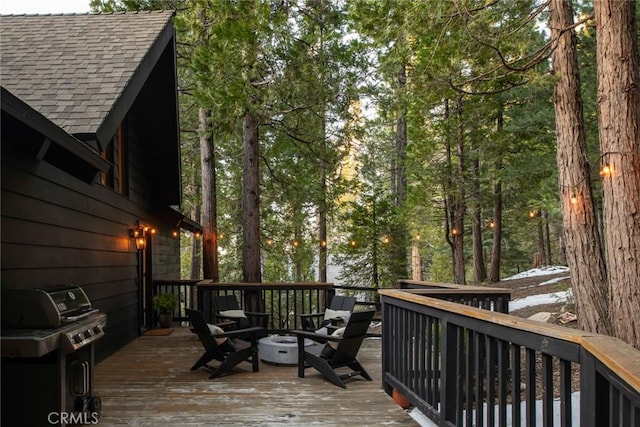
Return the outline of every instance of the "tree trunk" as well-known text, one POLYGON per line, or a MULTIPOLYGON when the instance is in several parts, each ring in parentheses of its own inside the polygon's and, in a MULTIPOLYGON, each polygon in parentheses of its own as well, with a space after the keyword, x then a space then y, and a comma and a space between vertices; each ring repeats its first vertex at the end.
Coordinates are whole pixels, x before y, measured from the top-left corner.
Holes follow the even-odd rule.
MULTIPOLYGON (((402 107, 398 114, 395 142, 395 156, 394 167, 392 167, 392 180, 395 210, 393 230, 392 231, 393 237, 390 243, 393 260, 392 269, 392 273, 395 279, 407 277, 408 267, 408 255, 407 251, 408 241, 408 232, 404 221, 400 220, 401 212, 405 205, 407 180, 406 171, 406 151, 407 139, 406 108, 402 107)), ((406 84, 406 69, 404 64, 398 74, 397 85, 399 94, 398 97, 401 103, 406 84)))
MULTIPOLYGON (((501 151, 496 154, 495 168, 497 177, 493 185, 493 205, 492 228, 492 245, 491 264, 489 276, 489 282, 495 283, 500 281, 501 255, 502 225, 502 182, 500 175, 503 168, 503 155, 501 151)), ((496 121, 496 133, 501 134, 504 123, 504 119, 502 105, 500 105, 496 121)))
POLYGON ((323 176, 322 181, 323 179, 321 191, 323 192, 322 196, 321 205, 319 211, 319 224, 318 235, 320 244, 319 247, 319 263, 318 267, 319 279, 320 282, 327 282, 327 248, 328 244, 327 239, 327 211, 326 192, 327 188, 326 183, 326 176, 323 176))
POLYGON ((452 223, 454 228, 457 232, 453 235, 454 249, 454 281, 458 284, 466 284, 466 279, 464 253, 464 221, 466 213, 465 168, 464 126, 463 117, 463 95, 459 94, 456 104, 456 108, 458 124, 456 137, 457 143, 457 169, 456 173, 457 189, 456 204, 454 210, 454 215, 452 223))
POLYGON ((546 265, 553 265, 553 260, 551 252, 551 239, 550 232, 549 215, 549 211, 543 211, 542 216, 544 223, 544 229, 545 251, 546 256, 545 261, 546 265))
POLYGON ((579 325, 585 330, 608 334, 610 330, 610 323, 607 310, 607 296, 605 264, 597 228, 586 149, 579 75, 574 32, 568 29, 572 26, 573 18, 570 1, 560 0, 552 0, 550 4, 551 37, 558 42, 552 56, 553 70, 556 77, 554 102, 556 118, 557 144, 557 162, 562 216, 568 266, 571 272, 572 282, 579 325))
MULTIPOLYGON (((242 258, 243 282, 256 283, 262 282, 260 256, 260 203, 259 180, 259 144, 258 121, 254 113, 247 112, 243 119, 243 154, 242 197, 242 217, 243 235, 242 258)), ((264 312, 264 301, 259 291, 248 290, 244 292, 245 300, 245 310, 255 312, 264 312)))
POLYGON ((205 279, 211 279, 214 283, 219 281, 218 237, 217 228, 217 207, 216 184, 216 175, 215 158, 212 133, 209 121, 211 113, 200 107, 199 112, 199 130, 201 161, 202 208, 202 215, 203 237, 202 245, 203 263, 203 275, 205 279))
POLYGON ((549 265, 547 261, 546 247, 545 240, 544 230, 544 226, 542 218, 542 213, 540 213, 536 220, 537 224, 538 244, 539 262, 540 265, 549 265))
MULTIPOLYGON (((189 278, 193 280, 197 280, 201 279, 202 265, 202 259, 201 240, 196 233, 190 233, 191 259, 191 269, 189 278)), ((193 196, 195 200, 201 200, 202 188, 202 182, 201 178, 202 168, 200 164, 200 168, 194 168, 194 172, 192 176, 193 196)), ((201 211, 201 203, 194 203, 191 210, 191 218, 198 223, 202 224, 201 211)))
POLYGON ((412 268, 412 280, 417 280, 421 282, 422 278, 421 257, 420 254, 419 246, 417 241, 414 241, 412 247, 412 264, 411 262, 412 268))
POLYGON ((259 178, 259 149, 258 122, 256 116, 248 111, 243 118, 243 173, 242 198, 243 249, 242 253, 243 261, 243 282, 261 282, 260 253, 260 201, 259 178))
POLYGON ((612 334, 640 350, 640 80, 635 1, 597 0, 594 4, 597 37, 598 119, 602 164, 609 167, 609 173, 603 174, 603 215, 605 227, 604 239, 607 261, 607 276, 609 285, 610 307, 612 334))
MULTIPOLYGON (((195 233, 191 233, 191 268, 190 279, 195 280, 201 279, 202 262, 201 249, 201 241, 195 233)), ((201 206, 197 203, 192 210, 192 217, 196 222, 201 223, 201 206)))
MULTIPOLYGON (((500 281, 501 255, 502 225, 502 183, 501 178, 499 178, 494 182, 493 191, 494 193, 493 198, 494 204, 493 208, 492 231, 492 242, 491 265, 489 277, 489 282, 495 283, 500 281)), ((502 168, 502 159, 500 156, 499 166, 502 168)))
POLYGON ((473 177, 473 203, 472 236, 473 256, 475 280, 478 283, 484 282, 487 278, 483 247, 482 231, 483 227, 482 218, 482 207, 480 181, 480 168, 479 151, 477 147, 471 147, 474 154, 472 171, 473 177))
MULTIPOLYGON (((450 172, 447 195, 445 202, 450 228, 447 232, 446 239, 451 248, 452 254, 454 283, 461 284, 466 284, 465 264, 464 255, 464 219, 466 212, 465 194, 464 163, 465 150, 464 149, 464 128, 462 120, 462 95, 459 95, 456 105, 456 111, 458 123, 455 139, 456 143, 457 164, 454 167, 450 144, 447 145, 447 159, 450 172)), ((445 108, 445 115, 449 118, 448 108, 446 103, 445 108)))
POLYGON ((318 274, 320 282, 327 282, 327 259, 328 255, 327 250, 328 244, 327 237, 327 183, 328 179, 327 174, 327 147, 326 124, 325 114, 323 112, 322 119, 322 142, 323 152, 321 161, 321 168, 320 199, 318 209, 318 237, 319 241, 318 264, 318 274))

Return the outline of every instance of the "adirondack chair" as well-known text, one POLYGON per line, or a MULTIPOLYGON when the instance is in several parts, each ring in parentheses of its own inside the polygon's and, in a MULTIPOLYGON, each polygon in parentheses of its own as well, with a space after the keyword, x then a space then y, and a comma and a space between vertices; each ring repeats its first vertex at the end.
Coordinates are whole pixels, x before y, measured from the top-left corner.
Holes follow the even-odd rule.
POLYGON ((259 368, 258 349, 258 338, 260 334, 266 334, 266 330, 261 327, 252 327, 224 332, 220 327, 215 333, 211 333, 215 326, 210 328, 200 311, 189 309, 185 310, 194 331, 198 336, 205 350, 202 355, 191 368, 192 371, 203 367, 211 372, 210 379, 218 377, 227 372, 240 363, 244 361, 252 363, 253 372, 257 372, 259 368), (221 363, 216 367, 207 364, 214 360, 221 363), (248 342, 236 337, 251 337, 248 342))
POLYGON ((375 313, 374 311, 361 311, 352 313, 345 327, 336 331, 331 335, 325 335, 307 331, 295 330, 291 332, 297 336, 298 350, 298 376, 304 378, 306 368, 313 367, 327 379, 339 387, 346 388, 343 379, 357 376, 361 376, 367 380, 373 380, 356 357, 375 313), (325 346, 305 346, 305 338, 321 343, 325 343, 325 346), (349 368, 351 371, 343 372, 340 368, 349 368))
POLYGON ((252 326, 259 326, 267 329, 270 315, 269 313, 249 312, 242 310, 235 295, 218 295, 214 297, 214 316, 220 321, 232 321, 236 322, 236 328, 246 328, 252 326))
MULTIPOLYGON (((344 318, 348 318, 355 307, 356 299, 355 297, 349 297, 334 295, 324 313, 306 313, 300 315, 302 329, 308 331, 314 331, 318 332, 321 328, 333 325, 335 326, 344 318)), ((325 334, 328 330, 322 330, 325 334)))

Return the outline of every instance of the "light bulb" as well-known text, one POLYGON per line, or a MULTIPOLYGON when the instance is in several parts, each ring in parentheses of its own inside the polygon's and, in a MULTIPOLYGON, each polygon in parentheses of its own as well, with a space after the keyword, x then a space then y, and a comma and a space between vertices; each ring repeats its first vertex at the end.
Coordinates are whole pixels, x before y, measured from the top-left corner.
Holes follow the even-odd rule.
POLYGON ((611 165, 607 164, 605 164, 600 171, 600 176, 603 177, 603 178, 612 176, 613 172, 613 168, 611 165))

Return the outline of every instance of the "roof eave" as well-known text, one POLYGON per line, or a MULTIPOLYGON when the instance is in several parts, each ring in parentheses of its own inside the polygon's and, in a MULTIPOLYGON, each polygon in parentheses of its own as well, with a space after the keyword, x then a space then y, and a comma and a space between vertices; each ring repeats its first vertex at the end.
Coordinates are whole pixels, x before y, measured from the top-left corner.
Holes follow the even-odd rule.
MULTIPOLYGON (((66 132, 37 111, 21 100, 10 92, 5 87, 1 86, 1 109, 21 122, 35 130, 60 148, 78 158, 92 168, 95 169, 95 173, 108 171, 111 166, 111 164, 97 153, 89 148, 82 142, 66 132)), ((40 153, 40 156, 44 157, 44 153, 40 153)))

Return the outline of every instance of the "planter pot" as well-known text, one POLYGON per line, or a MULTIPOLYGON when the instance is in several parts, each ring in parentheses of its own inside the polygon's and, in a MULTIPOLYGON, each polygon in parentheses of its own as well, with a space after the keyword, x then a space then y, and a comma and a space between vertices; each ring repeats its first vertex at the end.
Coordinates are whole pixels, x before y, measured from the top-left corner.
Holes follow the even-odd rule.
POLYGON ((172 315, 170 314, 160 314, 158 320, 159 326, 163 328, 167 328, 171 327, 172 323, 172 315))
POLYGON ((404 409, 409 409, 412 405, 398 390, 394 388, 392 392, 392 397, 395 402, 404 409))

